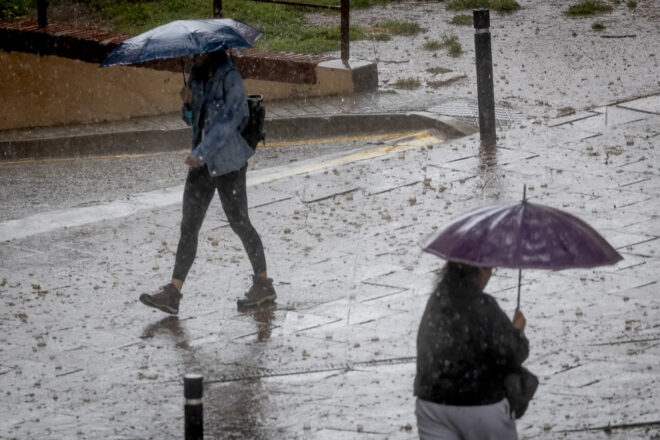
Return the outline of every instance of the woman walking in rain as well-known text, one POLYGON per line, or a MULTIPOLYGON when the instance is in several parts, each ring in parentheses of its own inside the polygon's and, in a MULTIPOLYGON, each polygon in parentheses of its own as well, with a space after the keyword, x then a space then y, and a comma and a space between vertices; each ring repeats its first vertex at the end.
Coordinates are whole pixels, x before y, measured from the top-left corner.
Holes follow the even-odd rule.
POLYGON ((528 355, 528 341, 523 332, 526 322, 524 315, 517 309, 511 322, 493 297, 483 292, 492 272, 490 268, 476 267, 451 261, 446 264, 441 278, 428 302, 420 324, 417 340, 417 371, 414 386, 417 422, 420 439, 475 440, 517 440, 515 420, 505 395, 504 382, 506 375, 519 368, 528 355))
POLYGON ((249 220, 246 186, 247 159, 255 153, 240 134, 248 122, 249 112, 242 78, 223 50, 193 56, 193 64, 189 78, 189 85, 181 91, 183 119, 192 127, 193 150, 183 163, 190 167, 184 189, 181 230, 171 282, 153 294, 140 295, 140 302, 170 314, 178 314, 182 287, 196 255, 199 233, 208 207, 216 191, 219 195, 222 206, 232 230, 239 236, 248 255, 254 274, 252 278, 253 284, 242 299, 238 301, 239 308, 259 305, 267 301, 274 301, 276 297, 271 278, 267 278, 267 269, 263 246, 259 235, 249 220))

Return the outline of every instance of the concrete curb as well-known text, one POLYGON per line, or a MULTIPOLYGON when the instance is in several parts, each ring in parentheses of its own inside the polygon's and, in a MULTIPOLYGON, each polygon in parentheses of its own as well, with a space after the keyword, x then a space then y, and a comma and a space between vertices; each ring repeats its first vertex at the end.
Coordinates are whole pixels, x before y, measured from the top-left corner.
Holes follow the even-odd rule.
MULTIPOLYGON (((0 160, 5 161, 41 158, 80 157, 99 155, 136 154, 184 150, 190 144, 190 130, 186 128, 176 128, 121 131, 109 130, 68 135, 35 137, 28 139, 14 139, 0 140, 0 160)), ((424 112, 351 114, 266 119, 266 142, 289 140, 371 134, 400 131, 432 129, 438 131, 448 138, 462 137, 477 132, 476 128, 461 121, 424 112)))
POLYGON ((288 140, 303 139, 313 137, 318 138, 402 131, 403 130, 415 130, 434 129, 452 138, 465 136, 477 132, 476 128, 466 123, 451 118, 440 116, 425 112, 408 112, 404 113, 381 113, 343 114, 327 116, 308 116, 293 118, 286 118, 267 120, 266 125, 267 140, 288 140))

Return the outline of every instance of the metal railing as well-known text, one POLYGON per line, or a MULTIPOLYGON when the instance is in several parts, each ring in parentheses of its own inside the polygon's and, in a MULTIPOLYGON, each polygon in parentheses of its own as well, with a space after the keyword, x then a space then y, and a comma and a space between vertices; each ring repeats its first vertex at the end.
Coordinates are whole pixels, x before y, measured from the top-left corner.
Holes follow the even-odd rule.
MULTIPOLYGON (((350 15, 350 0, 340 0, 340 6, 324 5, 302 2, 283 0, 249 0, 251 1, 302 7, 333 10, 340 12, 340 49, 342 62, 347 65, 350 55, 349 19, 350 15)), ((222 18, 222 0, 213 0, 213 18, 222 18)))

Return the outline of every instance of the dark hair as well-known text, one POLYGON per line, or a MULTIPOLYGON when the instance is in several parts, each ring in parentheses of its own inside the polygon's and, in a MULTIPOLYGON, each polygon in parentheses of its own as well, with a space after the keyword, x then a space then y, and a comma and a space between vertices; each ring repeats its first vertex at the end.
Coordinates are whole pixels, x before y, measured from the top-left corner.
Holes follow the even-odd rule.
POLYGON ((226 61, 227 55, 224 50, 221 50, 213 52, 207 53, 207 58, 202 66, 196 67, 192 67, 190 75, 191 79, 203 80, 213 75, 219 66, 226 61))
POLYGON ((479 267, 457 262, 449 261, 445 265, 440 274, 439 284, 445 282, 449 287, 460 288, 464 287, 478 276, 479 272, 479 267))

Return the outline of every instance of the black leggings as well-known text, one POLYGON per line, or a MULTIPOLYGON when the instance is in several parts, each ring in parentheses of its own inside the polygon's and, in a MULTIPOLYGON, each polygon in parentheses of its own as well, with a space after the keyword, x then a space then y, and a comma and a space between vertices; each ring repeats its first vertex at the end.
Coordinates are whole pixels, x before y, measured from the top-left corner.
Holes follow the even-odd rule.
POLYGON ((183 215, 181 225, 181 234, 177 250, 174 269, 172 278, 184 281, 192 265, 196 255, 198 240, 198 234, 203 222, 208 207, 217 188, 221 203, 231 228, 240 238, 247 253, 255 274, 266 271, 266 262, 261 239, 249 220, 246 186, 246 164, 242 169, 221 176, 211 177, 206 166, 190 169, 186 180, 183 198, 183 215))

